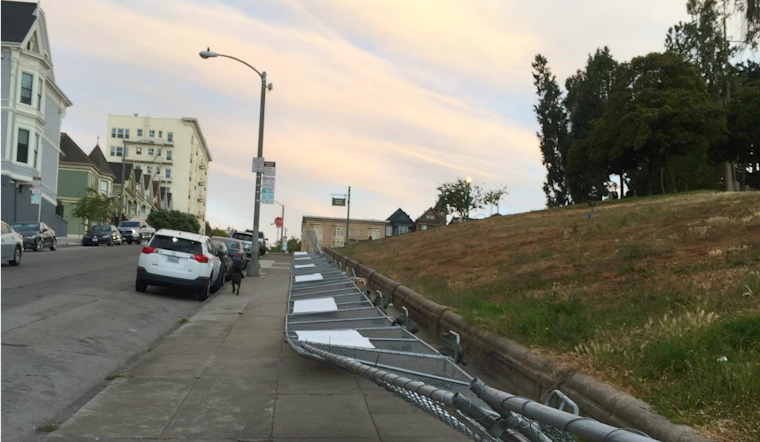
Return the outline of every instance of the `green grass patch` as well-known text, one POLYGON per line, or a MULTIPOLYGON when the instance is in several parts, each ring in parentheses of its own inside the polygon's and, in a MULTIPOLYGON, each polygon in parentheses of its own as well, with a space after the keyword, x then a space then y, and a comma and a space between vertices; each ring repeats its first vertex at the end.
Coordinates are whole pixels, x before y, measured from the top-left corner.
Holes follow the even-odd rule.
POLYGON ((118 378, 124 377, 124 373, 125 372, 121 371, 117 373, 115 373, 106 377, 105 380, 110 381, 112 381, 118 378))
POLYGON ((182 325, 186 324, 190 322, 188 318, 184 317, 178 320, 179 324, 182 325))
POLYGON ((57 430, 60 426, 57 424, 47 424, 36 428, 37 433, 50 433, 57 430))

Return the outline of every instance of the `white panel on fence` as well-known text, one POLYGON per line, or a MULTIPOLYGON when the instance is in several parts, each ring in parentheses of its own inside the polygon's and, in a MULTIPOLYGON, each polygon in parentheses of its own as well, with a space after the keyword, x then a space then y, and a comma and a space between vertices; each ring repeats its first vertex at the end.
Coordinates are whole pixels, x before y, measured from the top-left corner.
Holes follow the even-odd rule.
POLYGON ((302 255, 306 255, 307 253, 308 252, 298 251, 292 253, 296 256, 302 255))
POLYGON ((314 273, 316 274, 300 275, 295 276, 295 282, 302 282, 315 281, 322 280, 323 278, 321 274, 322 273, 314 273))
POLYGON ((297 269, 301 269, 306 268, 315 267, 315 264, 306 264, 302 265, 295 265, 294 268, 297 269))
POLYGON ((294 301, 293 313, 305 313, 320 312, 337 311, 338 308, 333 297, 326 297, 324 298, 320 298, 305 300, 294 301))
POLYGON ((308 330, 306 331, 296 331, 299 341, 309 342, 339 346, 365 348, 375 348, 368 338, 363 337, 357 330, 308 330))
POLYGON ((303 257, 301 258, 294 258, 294 260, 311 260, 311 257, 303 257))

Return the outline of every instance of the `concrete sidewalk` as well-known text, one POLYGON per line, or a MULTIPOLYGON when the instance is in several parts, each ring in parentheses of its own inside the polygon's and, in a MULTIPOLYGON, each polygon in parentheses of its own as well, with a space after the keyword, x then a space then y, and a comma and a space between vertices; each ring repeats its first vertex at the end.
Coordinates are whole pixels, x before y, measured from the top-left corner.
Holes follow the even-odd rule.
POLYGON ((267 255, 271 261, 263 278, 244 278, 240 296, 232 295, 230 285, 226 286, 197 314, 143 357, 46 438, 51 441, 122 441, 148 440, 193 441, 404 441, 435 442, 468 440, 450 428, 374 384, 347 371, 297 356, 284 341, 284 325, 290 277, 290 255, 267 255))

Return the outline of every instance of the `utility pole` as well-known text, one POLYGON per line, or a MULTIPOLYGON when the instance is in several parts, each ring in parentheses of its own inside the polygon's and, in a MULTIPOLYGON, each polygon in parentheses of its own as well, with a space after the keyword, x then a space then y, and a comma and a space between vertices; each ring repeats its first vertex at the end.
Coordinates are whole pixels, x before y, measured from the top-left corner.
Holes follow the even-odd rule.
MULTIPOLYGON (((262 173, 257 171, 256 179, 253 238, 252 253, 253 266, 248 266, 247 275, 256 277, 260 276, 259 251, 259 231, 261 183, 262 173)), ((257 157, 263 159, 263 143, 264 127, 265 105, 265 100, 267 88, 266 79, 266 71, 260 74, 261 80, 261 89, 260 114, 258 148, 257 157)))
POLYGON ((347 202, 347 214, 346 233, 345 231, 346 238, 345 245, 348 246, 349 244, 349 230, 350 208, 350 204, 351 188, 349 185, 348 189, 347 202))
POLYGON ((119 207, 119 216, 117 221, 117 225, 121 223, 123 215, 124 198, 125 190, 125 171, 127 151, 127 143, 123 142, 124 145, 123 148, 122 164, 121 183, 120 202, 119 207))

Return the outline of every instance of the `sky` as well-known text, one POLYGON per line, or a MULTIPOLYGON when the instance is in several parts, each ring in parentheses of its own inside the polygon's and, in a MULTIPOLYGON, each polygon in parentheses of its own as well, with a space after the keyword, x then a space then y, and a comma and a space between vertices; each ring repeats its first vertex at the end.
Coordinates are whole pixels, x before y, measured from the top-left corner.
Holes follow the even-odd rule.
MULTIPOLYGON (((345 217, 345 207, 331 207, 331 194, 344 194, 351 185, 351 218, 385 219, 400 207, 414 219, 436 202, 436 186, 470 176, 485 189, 506 185, 509 193, 498 208, 502 214, 540 210, 546 205, 542 189, 545 174, 538 145, 531 61, 538 52, 546 56, 560 83, 584 64, 589 53, 606 44, 619 62, 662 49, 667 28, 686 17, 685 0, 501 0, 301 0, 214 1, 210 0, 43 0, 51 41, 57 83, 73 102, 61 127, 88 153, 100 137, 106 139, 108 114, 198 118, 213 157, 208 186, 207 217, 213 227, 252 228, 255 180, 250 165, 257 148, 260 80, 248 67, 229 59, 201 59, 197 52, 206 49, 234 56, 265 72, 274 89, 266 96, 264 158, 277 163, 275 199, 284 204, 287 234, 299 237, 302 215, 345 217)), ((282 214, 280 205, 262 205, 261 227, 269 239, 275 239, 274 218, 282 214)), ((475 212, 474 217, 491 214, 493 207, 475 212)))

